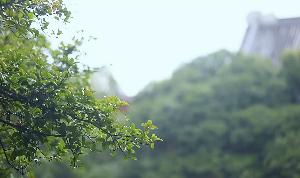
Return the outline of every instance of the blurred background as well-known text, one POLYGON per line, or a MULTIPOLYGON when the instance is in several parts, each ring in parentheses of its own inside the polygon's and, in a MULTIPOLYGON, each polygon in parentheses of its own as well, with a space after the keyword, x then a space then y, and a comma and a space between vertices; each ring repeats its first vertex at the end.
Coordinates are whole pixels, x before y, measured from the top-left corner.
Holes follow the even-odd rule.
MULTIPOLYGON (((165 141, 157 143, 154 150, 143 147, 137 153, 138 161, 125 161, 120 153, 113 157, 108 153, 88 155, 82 159, 87 168, 71 170, 66 163, 53 163, 36 166, 34 170, 36 177, 51 178, 225 178, 300 178, 300 24, 300 2, 295 0, 228 0, 224 1, 218 0, 97 0, 64 0, 74 17, 67 26, 59 22, 52 23, 51 29, 62 29, 65 33, 59 38, 48 38, 54 47, 62 41, 67 42, 77 35, 76 31, 84 30, 81 35, 87 37, 92 36, 98 39, 83 44, 81 50, 87 53, 81 57, 81 62, 92 67, 100 67, 100 71, 91 78, 92 85, 97 92, 96 97, 100 99, 107 95, 113 94, 130 103, 129 107, 124 108, 130 121, 140 124, 150 119, 159 128, 155 133, 165 141)), ((121 113, 120 118, 126 117, 121 113)))

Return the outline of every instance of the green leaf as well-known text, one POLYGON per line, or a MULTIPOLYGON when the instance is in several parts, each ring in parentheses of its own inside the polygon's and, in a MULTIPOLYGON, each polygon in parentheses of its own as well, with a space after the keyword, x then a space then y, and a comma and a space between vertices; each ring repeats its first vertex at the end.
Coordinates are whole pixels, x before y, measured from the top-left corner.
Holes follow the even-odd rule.
POLYGON ((7 20, 7 22, 6 20, 4 24, 10 26, 16 25, 15 24, 15 22, 11 20, 7 20))
POLYGON ((39 36, 39 31, 35 29, 33 29, 33 31, 35 35, 35 37, 39 36))
POLYGON ((96 146, 97 145, 93 144, 91 149, 93 150, 91 151, 95 151, 96 150, 96 146))
POLYGON ((49 75, 49 72, 47 70, 43 70, 41 73, 41 75, 42 77, 47 79, 49 75))
POLYGON ((11 161, 15 160, 18 155, 18 151, 16 150, 15 150, 11 153, 10 158, 11 161))
POLYGON ((64 145, 62 144, 60 144, 56 147, 60 150, 63 150, 64 149, 64 145))
POLYGON ((156 126, 152 125, 151 124, 150 129, 153 130, 158 129, 156 126))
POLYGON ((108 147, 108 146, 107 142, 103 142, 102 145, 102 151, 105 151, 108 147))
POLYGON ((134 130, 135 128, 135 124, 133 123, 131 123, 131 130, 134 130))
POLYGON ((110 153, 112 156, 116 156, 116 152, 114 151, 110 151, 110 153))
POLYGON ((97 143, 101 143, 105 141, 105 139, 103 138, 96 138, 97 143))
POLYGON ((154 134, 152 134, 151 138, 154 142, 156 140, 157 136, 154 134))
POLYGON ((38 65, 43 65, 44 62, 42 58, 39 58, 38 61, 38 65))
POLYGON ((47 29, 49 24, 50 23, 43 23, 43 25, 42 29, 47 29))
POLYGON ((6 15, 9 17, 13 17, 14 13, 13 9, 6 9, 6 15))
POLYGON ((137 158, 135 157, 130 157, 134 160, 137 161, 137 158))
POLYGON ((62 34, 62 30, 61 32, 58 28, 57 36, 58 35, 62 34))
POLYGON ((151 143, 150 145, 153 150, 154 148, 154 143, 151 143))
POLYGON ((152 126, 152 120, 148 120, 147 124, 150 126, 151 124, 152 126))
POLYGON ((13 74, 11 78, 11 81, 14 82, 18 82, 18 75, 17 74, 13 74))
POLYGON ((82 136, 82 144, 85 145, 85 136, 82 136))
POLYGON ((33 19, 34 18, 34 14, 32 13, 28 13, 28 17, 29 19, 33 19))
POLYGON ((19 12, 17 16, 20 18, 23 17, 23 14, 19 12))
POLYGON ((35 178, 35 176, 33 172, 29 171, 28 173, 28 177, 31 178, 35 178))
POLYGON ((17 27, 19 34, 23 34, 26 33, 26 28, 22 26, 18 26, 18 29, 17 27))
POLYGON ((43 143, 46 145, 49 150, 51 149, 51 144, 48 142, 43 143))

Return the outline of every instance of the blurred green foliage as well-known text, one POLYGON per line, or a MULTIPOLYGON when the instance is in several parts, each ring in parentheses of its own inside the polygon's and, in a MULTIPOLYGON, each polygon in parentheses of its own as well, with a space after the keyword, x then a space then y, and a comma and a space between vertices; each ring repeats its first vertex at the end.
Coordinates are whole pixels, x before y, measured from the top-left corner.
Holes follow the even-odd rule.
MULTIPOLYGON (((172 78, 161 82, 149 84, 144 90, 134 97, 129 112, 129 117, 136 123, 144 122, 151 118, 160 128, 153 133, 160 135, 164 141, 156 144, 156 151, 151 153, 150 149, 143 152, 137 151, 139 161, 122 162, 118 156, 113 159, 107 157, 87 156, 84 161, 91 166, 85 170, 74 174, 67 172, 62 176, 57 176, 56 170, 63 172, 64 168, 51 167, 46 178, 63 177, 81 177, 94 178, 98 177, 117 178, 217 178, 265 178, 300 177, 300 68, 300 51, 286 51, 281 57, 281 66, 277 68, 273 67, 268 59, 264 59, 253 56, 248 56, 238 53, 236 54, 223 50, 206 56, 198 58, 174 72, 172 78)), ((44 169, 35 169, 39 171, 44 169)))
POLYGON ((125 177, 199 177, 232 178, 299 177, 300 153, 299 145, 300 127, 300 107, 299 103, 300 87, 300 60, 299 51, 290 51, 283 54, 281 58, 282 64, 280 68, 273 67, 269 60, 241 54, 233 54, 226 51, 220 51, 197 59, 176 71, 171 79, 155 85, 150 91, 144 91, 134 98, 130 113, 130 118, 135 118, 138 123, 150 118, 156 118, 152 120, 161 128, 156 132, 166 141, 156 146, 157 153, 141 153, 143 157, 138 164, 131 163, 126 170, 136 170, 128 173, 125 177), (143 111, 147 108, 147 113, 143 111), (146 167, 143 162, 147 163, 146 167))

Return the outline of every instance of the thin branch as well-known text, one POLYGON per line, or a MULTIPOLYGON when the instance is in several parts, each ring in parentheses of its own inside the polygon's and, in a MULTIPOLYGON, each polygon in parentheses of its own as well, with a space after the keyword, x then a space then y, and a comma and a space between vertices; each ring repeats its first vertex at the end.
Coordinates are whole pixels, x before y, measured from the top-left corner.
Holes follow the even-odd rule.
POLYGON ((93 122, 91 121, 78 118, 75 114, 73 114, 63 113, 68 115, 75 119, 80 121, 89 123, 96 127, 105 133, 112 137, 112 136, 116 136, 118 135, 113 135, 107 131, 103 129, 99 126, 93 122))
MULTIPOLYGON (((38 130, 32 130, 34 129, 30 130, 37 135, 47 136, 60 137, 64 137, 67 135, 65 134, 60 135, 58 134, 49 134, 37 131, 38 130)), ((5 123, 3 124, 9 125, 15 128, 18 128, 24 130, 29 130, 29 129, 25 127, 20 125, 16 125, 7 121, 6 121, 2 119, 0 119, 0 122, 5 123)))
POLYGON ((84 134, 94 145, 95 143, 96 142, 92 140, 92 136, 91 138, 88 134, 84 134))
POLYGON ((127 156, 125 152, 122 148, 120 144, 118 144, 114 136, 118 136, 119 135, 114 135, 105 130, 101 128, 97 125, 94 123, 90 121, 81 119, 74 115, 74 114, 72 115, 68 114, 75 119, 80 121, 89 123, 93 125, 110 136, 111 138, 112 136, 112 139, 115 145, 117 145, 121 151, 124 155, 126 158, 127 156))
POLYGON ((6 150, 0 137, 0 144, 4 153, 5 157, 6 160, 8 165, 9 165, 16 170, 21 174, 24 175, 24 172, 22 171, 20 171, 20 169, 11 164, 7 156, 6 151, 6 150))

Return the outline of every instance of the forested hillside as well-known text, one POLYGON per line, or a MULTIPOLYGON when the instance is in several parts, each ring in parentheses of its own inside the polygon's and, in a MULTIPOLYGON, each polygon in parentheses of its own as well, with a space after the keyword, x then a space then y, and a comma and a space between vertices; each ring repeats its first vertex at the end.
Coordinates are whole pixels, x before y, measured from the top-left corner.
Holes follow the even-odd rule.
MULTIPOLYGON (((137 151, 138 162, 132 160, 124 162, 121 157, 110 158, 103 155, 97 157, 89 156, 84 159, 90 167, 79 172, 74 172, 64 177, 139 178, 240 178, 263 178, 300 177, 300 107, 299 103, 300 89, 300 51, 285 52, 281 58, 281 64, 280 68, 274 68, 268 60, 255 57, 232 53, 223 50, 203 57, 198 58, 174 72, 172 78, 161 82, 150 84, 133 99, 128 116, 134 123, 141 123, 151 119, 160 128, 154 132, 165 141, 157 143, 155 147, 156 151, 137 151)), ((52 176, 46 178, 54 178, 60 167, 49 168, 49 172, 56 171, 52 176)), ((66 173, 64 169, 60 171, 66 173)))
POLYGON ((141 122, 151 117, 161 128, 157 131, 165 141, 156 146, 157 152, 143 153, 139 163, 132 163, 124 170, 128 170, 123 177, 162 177, 170 177, 237 178, 296 177, 300 176, 299 170, 300 160, 299 138, 300 134, 300 107, 299 102, 300 90, 300 60, 299 51, 287 52, 281 58, 282 64, 280 68, 274 68, 267 59, 262 59, 252 56, 247 56, 240 54, 233 54, 226 51, 221 51, 198 59, 174 72, 172 79, 153 85, 151 90, 144 91, 134 98, 129 116, 137 122, 141 122))

